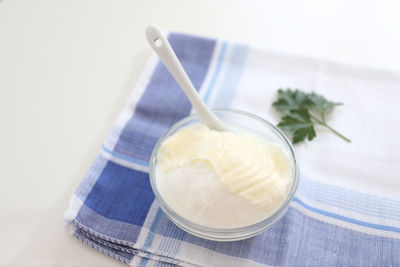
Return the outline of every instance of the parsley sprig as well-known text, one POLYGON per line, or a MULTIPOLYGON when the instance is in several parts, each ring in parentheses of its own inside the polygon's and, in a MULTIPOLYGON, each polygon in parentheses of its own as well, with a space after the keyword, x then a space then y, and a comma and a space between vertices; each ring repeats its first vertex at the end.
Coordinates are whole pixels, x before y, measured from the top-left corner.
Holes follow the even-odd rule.
POLYGON ((292 135, 292 140, 293 144, 303 141, 307 138, 310 141, 316 137, 314 125, 320 125, 325 127, 344 140, 348 142, 352 141, 334 129, 326 123, 326 114, 332 111, 336 106, 344 104, 329 101, 321 95, 314 93, 306 93, 296 89, 297 90, 285 89, 287 90, 278 89, 278 99, 272 104, 276 110, 280 112, 284 115, 278 125, 279 128, 292 135))

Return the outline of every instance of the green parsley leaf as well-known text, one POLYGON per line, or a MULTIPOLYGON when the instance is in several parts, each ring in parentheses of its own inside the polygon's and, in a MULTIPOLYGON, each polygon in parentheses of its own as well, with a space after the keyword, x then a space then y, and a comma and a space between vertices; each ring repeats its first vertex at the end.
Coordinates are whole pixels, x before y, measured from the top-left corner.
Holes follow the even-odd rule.
POLYGON ((282 130, 292 135, 292 140, 294 144, 305 140, 306 138, 310 141, 316 138, 315 125, 320 125, 325 127, 332 131, 332 132, 346 141, 351 142, 350 140, 335 130, 326 123, 325 115, 333 110, 335 106, 342 105, 342 103, 331 102, 321 95, 314 93, 306 93, 299 90, 292 90, 288 88, 287 90, 278 89, 278 99, 271 105, 278 111, 284 115, 278 125, 282 130))
POLYGON ((299 109, 303 108, 309 105, 310 104, 310 100, 308 99, 306 94, 298 90, 293 91, 290 89, 285 90, 279 89, 278 92, 278 100, 273 103, 273 105, 278 111, 283 112, 299 109))
POLYGON ((283 117, 281 121, 278 125, 278 127, 285 131, 293 134, 293 140, 292 138, 294 144, 303 141, 307 138, 311 141, 316 135, 313 123, 311 120, 309 112, 305 109, 300 109, 296 110, 293 110, 287 115, 283 117))
POLYGON ((313 110, 317 112, 323 119, 325 118, 325 114, 332 111, 335 106, 340 105, 344 105, 341 103, 337 103, 326 100, 322 95, 319 95, 313 92, 314 93, 309 94, 308 97, 309 101, 312 103, 309 107, 313 110))

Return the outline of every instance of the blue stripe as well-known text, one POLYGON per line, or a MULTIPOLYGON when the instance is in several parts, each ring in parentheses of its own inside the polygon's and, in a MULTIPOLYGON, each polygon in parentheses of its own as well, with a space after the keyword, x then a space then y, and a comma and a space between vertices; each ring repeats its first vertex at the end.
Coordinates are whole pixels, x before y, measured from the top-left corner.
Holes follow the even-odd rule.
POLYGON ((351 218, 333 213, 331 212, 324 211, 310 206, 306 204, 302 201, 296 197, 292 199, 294 200, 293 201, 298 203, 305 208, 316 213, 340 220, 358 225, 367 227, 375 229, 389 231, 393 232, 400 233, 400 228, 393 227, 376 224, 365 222, 351 218))
POLYGON ((374 197, 339 187, 329 186, 313 181, 303 176, 302 176, 300 181, 299 192, 302 193, 305 198, 322 202, 323 203, 349 210, 358 212, 358 213, 381 218, 386 218, 399 221, 400 219, 400 202, 396 205, 390 204, 396 201, 394 200, 388 201, 388 199, 374 197))
POLYGON ((113 151, 109 149, 103 145, 102 147, 104 151, 113 156, 117 158, 119 158, 127 161, 130 162, 147 167, 149 166, 149 164, 148 162, 136 159, 121 154, 117 152, 113 151))
POLYGON ((238 88, 241 77, 244 70, 245 63, 247 58, 248 51, 248 47, 243 45, 234 45, 232 49, 232 53, 230 54, 229 63, 221 84, 219 87, 219 91, 213 106, 215 108, 225 108, 230 107, 235 94, 238 88))
POLYGON ((353 203, 347 200, 334 197, 330 198, 325 196, 324 197, 310 196, 308 191, 307 195, 302 195, 304 198, 326 204, 331 206, 340 208, 344 210, 352 211, 361 214, 378 218, 391 219, 389 220, 400 221, 400 219, 397 215, 387 211, 382 206, 382 210, 376 209, 375 211, 371 208, 364 208, 358 207, 362 204, 359 202, 353 203))
MULTIPOLYGON (((178 241, 183 240, 186 234, 186 233, 176 226, 173 222, 169 221, 168 221, 167 225, 162 230, 163 239, 160 243, 159 247, 157 248, 157 252, 161 254, 164 253, 168 253, 169 257, 174 257, 178 251, 180 246, 183 242, 175 242, 178 241), (173 238, 168 238, 171 237, 173 238)), ((179 261, 177 259, 176 264, 179 264, 179 261)))
POLYGON ((366 198, 365 194, 358 194, 358 192, 345 189, 339 190, 342 188, 331 186, 333 190, 331 190, 325 186, 321 186, 320 184, 312 182, 306 181, 302 181, 306 184, 301 184, 299 192, 306 192, 316 196, 324 197, 326 196, 353 202, 361 202, 359 204, 365 207, 377 209, 377 210, 386 209, 390 212, 400 215, 399 206, 400 208, 400 202, 396 205, 387 202, 387 200, 378 197, 374 197, 371 199, 366 198), (354 194, 345 194, 349 191, 354 194))
POLYGON ((158 208, 156 214, 156 215, 149 230, 149 233, 146 238, 145 242, 143 246, 143 249, 146 250, 150 248, 155 236, 156 231, 160 221, 163 213, 162 212, 160 208, 158 208))
POLYGON ((374 204, 378 200, 383 203, 385 203, 385 206, 393 207, 394 209, 398 210, 400 206, 400 201, 399 201, 392 199, 377 197, 369 195, 348 189, 344 188, 325 184, 314 181, 302 175, 302 179, 303 178, 306 180, 307 184, 312 184, 317 186, 319 191, 320 190, 324 190, 325 193, 330 193, 330 194, 334 193, 336 195, 340 195, 341 197, 345 197, 349 198, 353 197, 355 199, 360 199, 364 202, 368 202, 370 204, 374 204))
POLYGON ((150 260, 147 258, 142 257, 142 258, 138 266, 139 267, 145 267, 146 266, 148 261, 150 260))
POLYGON ((207 104, 208 102, 208 101, 212 91, 215 86, 216 82, 221 70, 223 61, 225 56, 227 46, 227 42, 225 40, 222 44, 220 53, 215 71, 207 90, 207 91, 204 97, 204 100, 207 104))
MULTIPOLYGON (((149 232, 144 243, 143 248, 144 251, 148 250, 151 246, 153 241, 159 224, 163 214, 160 208, 157 209, 156 215, 149 230, 149 232)), ((146 266, 148 259, 143 257, 139 265, 142 266, 146 266)))
POLYGON ((353 211, 358 213, 379 218, 385 218, 397 221, 400 221, 400 215, 395 212, 397 211, 391 211, 387 209, 384 205, 380 204, 378 200, 377 201, 378 206, 374 205, 374 206, 363 205, 363 201, 359 199, 351 201, 347 198, 336 195, 330 194, 332 195, 325 194, 317 189, 307 190, 307 191, 303 192, 304 190, 299 191, 305 198, 316 201, 346 210, 353 211))

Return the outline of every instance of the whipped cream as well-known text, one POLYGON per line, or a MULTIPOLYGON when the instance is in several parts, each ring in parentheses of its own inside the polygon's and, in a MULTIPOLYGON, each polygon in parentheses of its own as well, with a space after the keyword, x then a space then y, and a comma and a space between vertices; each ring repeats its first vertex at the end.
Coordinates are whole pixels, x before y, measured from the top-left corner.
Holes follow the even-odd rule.
POLYGON ((162 197, 173 210, 190 221, 206 226, 220 228, 231 228, 240 227, 256 223, 266 218, 279 208, 286 198, 292 182, 290 164, 290 160, 280 145, 267 142, 260 138, 242 133, 213 131, 201 124, 197 124, 180 129, 162 143, 158 154, 156 174, 158 186, 162 197))

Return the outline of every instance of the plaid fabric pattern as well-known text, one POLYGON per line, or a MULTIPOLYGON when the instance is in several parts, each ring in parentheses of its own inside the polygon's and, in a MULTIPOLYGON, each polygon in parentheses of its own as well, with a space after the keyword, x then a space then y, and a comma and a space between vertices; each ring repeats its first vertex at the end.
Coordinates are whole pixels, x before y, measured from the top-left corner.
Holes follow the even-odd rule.
MULTIPOLYGON (((328 266, 400 266, 400 197, 387 197, 379 192, 397 192, 389 186, 394 183, 400 167, 391 166, 381 177, 388 177, 376 191, 369 181, 353 186, 367 173, 360 171, 362 162, 350 162, 345 160, 350 153, 348 144, 341 143, 328 134, 321 134, 321 142, 316 141, 308 146, 315 146, 311 152, 307 145, 296 147, 300 156, 302 174, 298 191, 286 215, 275 225, 264 233, 250 239, 236 242, 214 242, 195 237, 179 229, 165 217, 153 195, 148 176, 148 163, 152 150, 160 136, 174 123, 191 113, 191 106, 176 82, 153 54, 147 65, 123 112, 115 124, 87 174, 71 198, 69 208, 65 213, 66 222, 72 229, 73 236, 90 246, 118 260, 134 266, 328 266), (330 155, 340 155, 332 161, 330 155), (336 165, 339 159, 344 159, 341 165, 336 165), (348 175, 354 179, 339 179, 348 175), (325 166, 327 161, 333 167, 325 166), (319 154, 313 157, 310 152, 319 154)), ((269 107, 275 93, 279 86, 307 87, 311 89, 324 85, 330 85, 326 92, 335 92, 335 80, 346 81, 349 87, 364 80, 363 71, 345 71, 346 66, 309 59, 279 55, 228 42, 175 33, 170 33, 169 40, 182 64, 203 98, 212 107, 229 107, 249 111, 276 123, 277 117, 269 107)), ((399 75, 379 74, 388 90, 400 84, 399 75)), ((373 91, 378 83, 374 78, 375 83, 367 81, 373 91)), ((390 154, 391 159, 399 159, 395 154, 390 154)))

